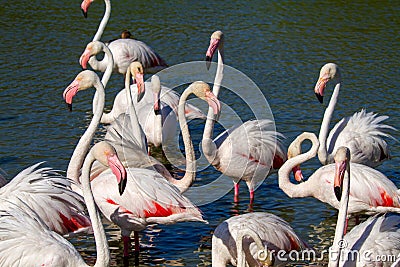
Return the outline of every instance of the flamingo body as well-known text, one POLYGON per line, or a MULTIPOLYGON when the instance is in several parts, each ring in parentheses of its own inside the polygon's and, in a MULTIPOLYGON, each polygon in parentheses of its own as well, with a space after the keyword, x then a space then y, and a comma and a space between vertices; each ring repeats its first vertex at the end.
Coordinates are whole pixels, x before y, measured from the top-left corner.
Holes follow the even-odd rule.
MULTIPOLYGON (((231 263, 234 266, 239 266, 237 260, 239 251, 237 247, 237 243, 242 241, 237 239, 239 230, 249 229, 257 233, 265 248, 276 251, 283 250, 288 252, 292 250, 301 250, 309 247, 308 245, 300 239, 289 224, 278 216, 265 212, 253 212, 229 218, 220 224, 215 230, 212 239, 212 266, 217 267, 221 267, 231 263)), ((253 238, 247 238, 243 240, 243 248, 248 266, 263 266, 258 257, 259 248, 255 244, 253 238)), ((284 266, 288 262, 280 263, 277 260, 273 266, 284 266)))

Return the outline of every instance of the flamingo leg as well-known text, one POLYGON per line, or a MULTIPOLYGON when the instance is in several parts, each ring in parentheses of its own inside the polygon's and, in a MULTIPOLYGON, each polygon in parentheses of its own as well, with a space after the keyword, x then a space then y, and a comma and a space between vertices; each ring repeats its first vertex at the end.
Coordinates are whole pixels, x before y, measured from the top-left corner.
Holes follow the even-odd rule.
POLYGON ((134 231, 134 235, 135 249, 135 253, 138 253, 140 250, 139 236, 139 232, 138 231, 134 231))
POLYGON ((130 236, 122 236, 123 242, 123 253, 124 257, 129 257, 130 246, 131 244, 130 236))
POLYGON ((234 183, 234 202, 239 202, 239 183, 234 183))
POLYGON ((345 223, 344 232, 344 236, 347 232, 348 224, 349 219, 347 216, 345 223))
POLYGON ((251 207, 254 201, 254 190, 251 189, 249 192, 250 202, 251 207))

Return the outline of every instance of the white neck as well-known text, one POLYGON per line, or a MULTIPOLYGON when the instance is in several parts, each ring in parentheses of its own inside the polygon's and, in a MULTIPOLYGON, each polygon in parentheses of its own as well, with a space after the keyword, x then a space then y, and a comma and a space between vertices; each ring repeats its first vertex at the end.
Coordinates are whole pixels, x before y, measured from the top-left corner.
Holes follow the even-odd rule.
MULTIPOLYGON (((113 65, 114 63, 112 54, 108 47, 103 44, 102 49, 103 47, 102 51, 108 56, 107 66, 104 74, 103 74, 101 82, 102 82, 104 89, 105 89, 108 82, 112 73, 113 65)), ((93 113, 95 113, 95 109, 98 105, 97 106, 98 98, 97 94, 98 96, 97 90, 96 92, 93 99, 93 113)), ((91 58, 95 58, 95 55, 94 57, 91 58)))
POLYGON ((87 129, 81 137, 74 151, 67 169, 67 177, 79 183, 79 172, 85 157, 89 149, 92 140, 94 136, 101 118, 103 108, 104 108, 105 97, 105 93, 102 84, 98 81, 93 85, 98 93, 98 105, 95 109, 94 108, 95 112, 91 121, 87 129))
POLYGON ((242 229, 238 231, 236 238, 237 258, 237 267, 245 267, 247 266, 246 262, 245 253, 243 247, 243 240, 245 236, 248 236, 252 238, 256 244, 257 248, 257 251, 261 251, 265 249, 263 245, 262 241, 258 234, 252 230, 247 228, 248 229, 242 229))
POLYGON ((281 167, 278 172, 279 187, 291 198, 312 196, 313 190, 309 185, 310 182, 308 180, 304 182, 299 184, 295 184, 291 183, 290 178, 290 173, 294 167, 303 163, 316 156, 319 145, 318 139, 315 134, 304 132, 296 138, 293 142, 298 142, 300 146, 303 141, 307 139, 311 141, 312 145, 311 149, 307 152, 296 156, 287 160, 281 167))
POLYGON ((193 183, 195 181, 196 173, 196 163, 193 144, 191 138, 184 111, 185 103, 189 95, 192 93, 191 90, 186 89, 181 96, 179 101, 178 112, 178 118, 182 134, 184 145, 186 157, 186 170, 185 174, 183 178, 179 180, 175 180, 173 183, 178 187, 181 193, 185 192, 193 183))
MULTIPOLYGON (((217 152, 217 148, 212 139, 213 131, 215 122, 213 109, 210 106, 208 110, 207 118, 204 129, 202 140, 202 149, 205 156, 209 162, 213 164, 218 164, 214 161, 217 152)), ((221 84, 223 79, 224 57, 223 44, 220 44, 220 47, 218 49, 218 60, 216 74, 214 81, 213 90, 213 94, 218 97, 221 84)))
POLYGON ((326 145, 329 129, 330 124, 336 104, 337 102, 340 89, 340 83, 337 83, 334 90, 330 100, 329 104, 326 109, 324 114, 323 121, 322 121, 319 135, 319 139, 320 145, 318 153, 318 157, 320 161, 323 165, 325 165, 333 161, 333 157, 330 153, 328 156, 327 147, 327 143, 326 145))
POLYGON ((350 165, 351 164, 347 163, 347 167, 343 181, 343 188, 338 215, 337 222, 333 244, 331 249, 331 253, 333 257, 333 260, 329 259, 329 267, 335 267, 339 266, 340 257, 343 241, 345 227, 347 215, 349 198, 350 186, 350 165))
POLYGON ((93 163, 96 160, 90 152, 83 163, 82 172, 82 176, 81 180, 83 195, 88 211, 94 233, 96 248, 97 255, 96 260, 95 267, 104 267, 109 266, 110 260, 110 254, 107 240, 100 216, 96 208, 96 206, 92 191, 90 185, 90 170, 93 163))
POLYGON ((106 26, 108 22, 110 16, 111 10, 111 5, 110 0, 104 0, 105 6, 105 12, 99 26, 97 31, 92 41, 98 41, 100 40, 106 26))

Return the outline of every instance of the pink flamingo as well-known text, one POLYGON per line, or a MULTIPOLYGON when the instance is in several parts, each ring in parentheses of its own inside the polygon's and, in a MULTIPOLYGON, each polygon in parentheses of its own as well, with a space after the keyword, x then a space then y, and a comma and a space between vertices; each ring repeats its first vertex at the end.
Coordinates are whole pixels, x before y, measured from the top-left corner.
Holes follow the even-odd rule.
MULTIPOLYGON (((332 206, 339 210, 339 202, 336 196, 340 190, 332 190, 332 186, 338 184, 334 179, 336 168, 335 164, 330 164, 322 167, 315 171, 305 182, 298 184, 294 184, 290 182, 289 177, 291 171, 302 163, 316 156, 319 145, 317 137, 312 133, 305 132, 297 137, 291 144, 288 149, 289 158, 279 170, 278 174, 279 178, 279 186, 290 198, 307 197, 313 197, 332 206), (301 145, 304 140, 311 140, 312 146, 308 152, 301 154, 301 145)), ((391 211, 396 212, 400 212, 400 193, 395 184, 379 171, 367 166, 355 163, 351 163, 351 181, 349 205, 349 213, 354 214, 359 213, 372 214, 391 211)))
MULTIPOLYGON (((106 172, 102 172, 92 181, 94 195, 98 206, 107 219, 115 223, 121 228, 124 245, 124 256, 129 256, 130 234, 134 230, 135 236, 135 250, 139 251, 139 241, 138 232, 144 229, 147 225, 156 223, 169 224, 184 221, 197 221, 204 222, 200 210, 181 194, 178 188, 173 185, 157 172, 146 169, 127 167, 128 180, 124 194, 120 195, 116 190, 115 179, 109 179, 110 175, 106 172)), ((68 105, 72 105, 72 98, 80 91, 94 86, 98 93, 98 106, 89 127, 81 138, 74 152, 80 151, 78 155, 86 151, 92 139, 100 119, 104 105, 104 89, 98 77, 94 72, 86 70, 80 73, 64 92, 64 97, 68 105)), ((183 182, 191 185, 194 181, 196 168, 193 147, 189 137, 189 132, 184 115, 184 102, 180 107, 180 123, 184 139, 186 155, 190 155, 187 160, 188 162, 186 172, 190 173, 183 182)), ((198 82, 191 85, 180 98, 183 103, 189 94, 194 93, 199 97, 207 101, 216 108, 217 113, 219 101, 207 90, 208 85, 198 82)), ((72 164, 72 171, 76 172, 72 177, 77 179, 77 173, 76 169, 81 163, 70 161, 69 170, 72 164)))
MULTIPOLYGON (((168 67, 167 63, 149 46, 143 42, 130 38, 128 39, 118 39, 109 43, 109 48, 113 54, 114 60, 113 70, 124 75, 130 63, 136 61, 140 62, 144 66, 146 73, 155 73, 167 67, 168 67)), ((92 41, 99 41, 108 22, 111 12, 111 4, 110 0, 104 0, 105 6, 105 12, 95 35, 92 41)), ((89 63, 94 70, 100 71, 104 72, 107 65, 108 57, 106 54, 103 60, 99 61, 94 57, 90 59, 89 63)), ((85 16, 87 16, 88 9, 93 0, 83 0, 81 4, 81 8, 85 16)))
POLYGON ((335 174, 336 187, 335 192, 340 187, 341 193, 337 195, 340 201, 340 205, 334 239, 330 254, 332 256, 329 261, 329 267, 348 266, 399 266, 394 263, 400 251, 399 240, 400 242, 400 214, 394 213, 388 213, 376 215, 370 218, 366 221, 356 226, 348 233, 344 235, 346 224, 347 213, 351 191, 350 186, 352 178, 350 159, 351 158, 350 151, 347 147, 339 147, 336 152, 334 159, 337 167, 335 174))
MULTIPOLYGON (((239 182, 243 180, 247 184, 250 195, 250 205, 253 201, 254 197, 254 189, 266 177, 273 171, 279 168, 287 158, 279 138, 284 136, 275 130, 273 121, 267 119, 261 120, 253 120, 247 121, 240 125, 235 126, 225 131, 212 140, 212 134, 215 122, 211 108, 209 110, 203 134, 202 145, 203 153, 209 162, 218 170, 224 174, 232 178, 234 183, 234 195, 235 201, 238 201, 239 189, 239 182)), ((218 64, 213 89, 214 96, 218 97, 220 87, 223 77, 223 63, 224 55, 223 51, 224 37, 222 31, 216 31, 211 35, 211 39, 209 47, 206 53, 206 61, 208 67, 216 50, 218 50, 218 64)))
POLYGON ((283 250, 287 252, 294 251, 298 251, 309 247, 307 244, 299 238, 292 228, 286 221, 279 217, 270 213, 264 212, 254 212, 232 217, 219 224, 214 232, 212 239, 212 267, 225 267, 228 263, 238 267, 253 266, 281 266, 280 264, 286 265, 289 261, 280 262, 276 255, 278 251, 283 250))
MULTIPOLYGON (((0 212, 0 266, 74 266, 78 267, 89 266, 84 261, 79 253, 71 243, 53 231, 42 221, 40 216, 27 206, 30 206, 20 198, 17 204, 1 197, 0 212)), ((110 266, 110 255, 106 235, 99 215, 93 197, 90 184, 90 167, 94 160, 98 160, 107 165, 110 161, 110 153, 114 153, 113 148, 104 142, 95 145, 88 154, 82 168, 82 187, 84 199, 87 206, 90 219, 93 229, 96 245, 96 250, 97 254, 95 266, 100 267, 110 266)), ((117 180, 124 180, 123 175, 127 173, 121 169, 117 174, 117 180)), ((46 206, 47 209, 52 206, 46 206)))
POLYGON ((349 148, 351 152, 353 162, 375 167, 380 164, 386 159, 390 158, 387 144, 382 137, 392 137, 384 130, 395 130, 393 127, 380 123, 388 118, 388 116, 379 116, 371 112, 369 114, 363 109, 352 116, 344 118, 335 125, 328 135, 329 127, 338 98, 341 82, 341 77, 339 69, 337 65, 333 63, 327 63, 321 68, 319 77, 314 90, 318 99, 322 104, 325 87, 330 80, 336 83, 335 88, 328 106, 325 111, 320 130, 319 137, 320 146, 318 152, 318 158, 323 165, 333 163, 333 156, 339 146, 345 146, 349 148))

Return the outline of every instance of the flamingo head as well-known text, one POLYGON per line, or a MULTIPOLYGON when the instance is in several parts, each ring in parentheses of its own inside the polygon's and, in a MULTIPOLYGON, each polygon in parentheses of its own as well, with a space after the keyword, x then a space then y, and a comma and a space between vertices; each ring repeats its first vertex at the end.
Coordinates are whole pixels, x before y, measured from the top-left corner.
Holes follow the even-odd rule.
MULTIPOLYGON (((301 143, 296 142, 292 142, 289 147, 288 149, 287 156, 288 159, 292 158, 301 154, 301 143)), ((294 177, 297 182, 304 182, 304 178, 299 164, 292 169, 292 170, 294 177)))
POLYGON ((88 44, 86 47, 79 60, 79 62, 83 69, 85 69, 87 68, 87 64, 91 56, 93 56, 103 51, 104 45, 102 42, 98 41, 94 41, 89 43, 88 44))
POLYGON ((122 195, 125 189, 127 182, 127 173, 125 168, 118 157, 116 152, 114 148, 106 141, 102 141, 95 144, 92 149, 92 153, 95 158, 102 164, 110 168, 113 174, 116 176, 120 195, 122 195))
POLYGON ((221 106, 219 101, 215 95, 212 92, 209 85, 206 83, 201 81, 197 81, 193 83, 188 87, 190 88, 192 93, 196 95, 199 98, 207 102, 209 106, 213 109, 214 113, 214 115, 219 115, 221 110, 221 106))
POLYGON ((211 64, 212 58, 217 48, 221 48, 223 46, 223 42, 224 36, 222 31, 216 31, 211 35, 210 44, 206 53, 206 63, 207 69, 209 69, 211 64))
POLYGON ((63 93, 63 97, 65 101, 67 104, 69 110, 72 111, 72 100, 73 98, 78 92, 79 91, 87 89, 91 87, 96 83, 100 83, 99 77, 98 77, 96 73, 90 70, 84 70, 78 74, 72 83, 65 89, 63 93))
POLYGON ((337 65, 333 63, 327 63, 321 68, 319 78, 315 86, 314 91, 316 96, 320 103, 323 103, 324 90, 325 90, 327 83, 331 80, 336 80, 340 81, 340 73, 339 69, 337 65))
POLYGON ((128 39, 132 38, 133 40, 133 36, 130 31, 126 30, 123 30, 121 34, 121 39, 128 39))
POLYGON ((81 9, 85 18, 87 18, 87 15, 88 9, 90 5, 94 0, 83 0, 81 4, 81 9))
POLYGON ((350 152, 350 150, 346 147, 339 147, 336 152, 334 157, 335 163, 335 168, 334 187, 334 191, 336 198, 340 201, 342 195, 343 185, 343 181, 345 174, 345 172, 349 170, 350 152))
POLYGON ((131 73, 133 81, 133 83, 136 83, 137 85, 138 92, 137 93, 137 102, 141 102, 140 101, 143 97, 145 93, 144 73, 144 71, 143 67, 141 63, 136 61, 131 63, 128 69, 131 73))
POLYGON ((153 108, 155 115, 160 115, 161 113, 161 106, 160 99, 161 89, 161 85, 160 80, 158 75, 153 75, 151 79, 152 89, 153 93, 154 103, 153 108))

